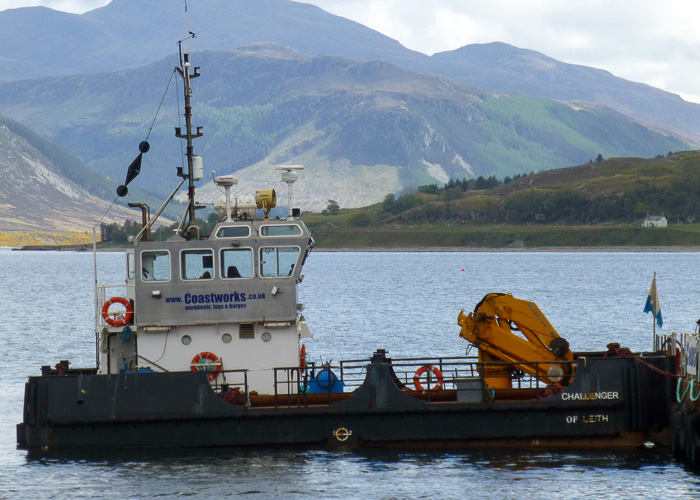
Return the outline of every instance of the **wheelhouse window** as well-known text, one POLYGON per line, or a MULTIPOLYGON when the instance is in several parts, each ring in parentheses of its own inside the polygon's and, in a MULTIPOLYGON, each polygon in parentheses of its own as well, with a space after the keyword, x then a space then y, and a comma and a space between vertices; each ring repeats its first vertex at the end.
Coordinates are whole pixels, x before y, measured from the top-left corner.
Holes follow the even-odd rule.
POLYGON ((262 277, 287 277, 291 276, 294 270, 300 251, 299 247, 264 247, 260 249, 260 273, 262 277))
POLYGON ((170 281, 170 254, 166 251, 149 251, 141 253, 141 277, 143 282, 149 282, 170 281))
POLYGON ((235 227, 224 227, 220 228, 216 234, 217 238, 246 238, 250 236, 250 228, 247 226, 237 226, 235 227))
POLYGON ((269 225, 261 227, 261 235, 265 237, 277 237, 294 236, 298 236, 302 234, 301 228, 297 225, 291 224, 289 225, 269 225))
POLYGON ((213 250, 203 249, 201 250, 186 250, 181 252, 181 276, 183 280, 201 280, 212 279, 214 274, 213 263, 213 250))
POLYGON ((225 279, 245 278, 249 278, 253 277, 253 254, 252 249, 245 249, 225 249, 221 250, 221 277, 225 279))

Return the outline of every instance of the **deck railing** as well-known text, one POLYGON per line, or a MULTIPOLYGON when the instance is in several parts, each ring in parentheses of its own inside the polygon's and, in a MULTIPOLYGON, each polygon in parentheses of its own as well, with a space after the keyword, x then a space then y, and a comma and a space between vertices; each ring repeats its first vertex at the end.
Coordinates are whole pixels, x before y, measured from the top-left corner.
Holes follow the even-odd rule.
MULTIPOLYGON (((551 366, 552 362, 522 362, 518 363, 496 362, 482 363, 475 357, 439 357, 435 358, 393 358, 389 364, 396 387, 408 396, 424 400, 428 403, 459 402, 487 402, 516 399, 538 400, 559 393, 565 384, 554 384, 545 382, 546 366, 551 366), (525 372, 525 367, 536 375, 525 372)), ((261 394, 251 393, 249 371, 245 369, 212 371, 210 383, 214 391, 226 401, 248 407, 306 407, 314 405, 330 405, 348 398, 364 383, 371 359, 342 360, 337 365, 309 363, 306 367, 281 367, 273 369, 273 394, 261 394)), ((574 378, 576 361, 571 362, 557 361, 565 369, 566 377, 574 378)))
MULTIPOLYGON (((465 401, 494 401, 501 389, 488 390, 485 379, 491 380, 504 379, 504 383, 495 384, 518 390, 528 390, 532 397, 537 400, 560 391, 562 386, 543 382, 546 371, 541 365, 551 366, 551 362, 530 362, 512 363, 500 362, 484 363, 473 357, 440 357, 436 358, 414 358, 392 359, 391 366, 397 387, 408 395, 426 400, 428 403, 454 400, 461 395, 465 401), (536 376, 530 375, 521 369, 528 365, 536 376)), ((274 407, 307 406, 311 404, 332 404, 357 390, 364 383, 369 359, 342 360, 336 365, 310 365, 302 368, 298 367, 276 368, 274 372, 274 407), (323 371, 326 375, 325 383, 319 384, 323 390, 314 392, 313 398, 309 389, 323 371), (336 380, 342 383, 336 387, 336 380), (326 397, 320 398, 319 393, 326 397)), ((566 370, 568 378, 572 376, 576 362, 557 362, 564 366, 571 366, 566 370)))
POLYGON ((121 284, 117 285, 101 285, 97 286, 97 296, 95 306, 95 319, 96 331, 101 330, 103 327, 108 326, 101 314, 103 306, 108 299, 112 297, 123 297, 127 299, 128 289, 126 284, 121 284))

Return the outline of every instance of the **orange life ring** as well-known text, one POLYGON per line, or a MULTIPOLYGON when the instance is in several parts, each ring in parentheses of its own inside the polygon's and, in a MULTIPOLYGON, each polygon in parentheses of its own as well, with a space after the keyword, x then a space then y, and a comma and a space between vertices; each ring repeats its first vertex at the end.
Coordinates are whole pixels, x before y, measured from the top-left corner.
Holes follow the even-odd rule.
POLYGON ((440 370, 436 367, 432 365, 424 365, 415 372, 413 380, 414 386, 417 391, 423 392, 424 388, 420 382, 420 377, 425 373, 429 371, 435 376, 436 382, 435 386, 431 390, 431 392, 435 392, 439 391, 442 387, 444 380, 443 375, 440 370))
POLYGON ((302 344, 300 351, 300 366, 301 368, 305 368, 306 364, 306 348, 305 344, 302 344))
POLYGON ((112 297, 106 301, 103 305, 101 313, 102 317, 107 324, 113 327, 121 327, 131 323, 133 316, 133 306, 128 300, 122 297, 112 297), (110 315, 109 310, 110 306, 116 303, 122 304, 126 308, 126 312, 122 314, 121 312, 117 313, 113 313, 110 315))
POLYGON ((222 368, 222 362, 216 355, 210 352, 200 352, 192 359, 191 366, 191 371, 200 371, 213 372, 208 375, 208 379, 211 381, 215 380, 222 368))

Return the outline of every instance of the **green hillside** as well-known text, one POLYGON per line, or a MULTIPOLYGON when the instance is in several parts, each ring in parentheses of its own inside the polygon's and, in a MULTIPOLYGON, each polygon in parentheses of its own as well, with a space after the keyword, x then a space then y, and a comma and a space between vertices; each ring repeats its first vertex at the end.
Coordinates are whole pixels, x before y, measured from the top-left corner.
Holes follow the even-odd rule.
POLYGON ((506 225, 477 227, 473 226, 377 226, 365 228, 332 227, 312 224, 312 230, 318 249, 391 249, 395 250, 456 249, 510 249, 514 250, 544 248, 590 248, 617 247, 632 250, 654 249, 668 247, 700 247, 700 225, 695 224, 689 227, 671 226, 662 230, 619 225, 613 226, 546 226, 534 227, 506 225))
POLYGON ((380 204, 353 210, 340 210, 337 215, 308 214, 305 218, 321 247, 468 247, 502 248, 627 246, 631 247, 700 246, 700 194, 700 151, 688 151, 653 159, 617 158, 525 176, 502 183, 493 179, 483 180, 482 184, 500 184, 490 189, 475 189, 479 183, 474 181, 451 183, 446 187, 424 186, 418 192, 395 199, 391 194, 380 204), (669 225, 665 228, 645 228, 640 224, 648 214, 665 215, 669 225))

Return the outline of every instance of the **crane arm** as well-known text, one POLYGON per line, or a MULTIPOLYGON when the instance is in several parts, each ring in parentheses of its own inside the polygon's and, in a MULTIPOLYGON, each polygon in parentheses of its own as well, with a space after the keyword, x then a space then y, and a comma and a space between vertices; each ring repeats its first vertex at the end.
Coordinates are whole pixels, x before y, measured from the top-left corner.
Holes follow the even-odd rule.
POLYGON ((461 327, 460 335, 478 348, 481 359, 516 363, 520 369, 544 381, 565 383, 571 378, 563 376, 567 373, 571 373, 569 362, 573 360, 573 354, 569 348, 568 342, 559 335, 535 303, 514 298, 511 294, 490 293, 486 295, 468 315, 461 311, 458 320, 461 327))

